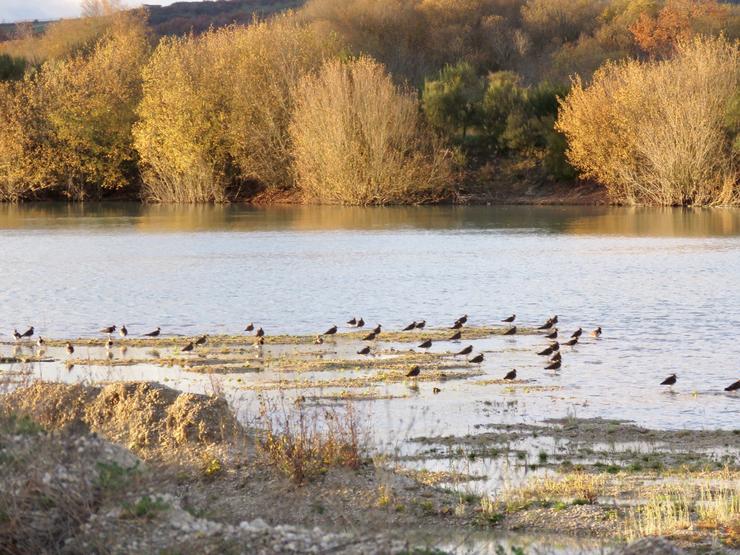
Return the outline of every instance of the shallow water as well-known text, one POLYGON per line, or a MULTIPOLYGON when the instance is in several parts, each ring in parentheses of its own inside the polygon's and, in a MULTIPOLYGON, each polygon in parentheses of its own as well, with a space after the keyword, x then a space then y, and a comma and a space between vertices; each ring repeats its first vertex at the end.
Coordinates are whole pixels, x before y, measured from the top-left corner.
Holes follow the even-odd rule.
MULTIPOLYGON (((519 325, 535 325, 557 312, 562 332, 604 326, 603 339, 586 339, 574 349, 564 348, 563 370, 548 373, 534 351, 544 344, 541 336, 491 337, 473 342, 477 351, 487 352, 483 378, 446 382, 435 396, 430 382, 410 391, 402 383, 382 387, 404 398, 366 402, 383 441, 397 443, 412 435, 471 433, 487 422, 532 422, 562 416, 625 418, 653 428, 738 428, 740 399, 721 390, 740 376, 740 209, 639 209, 595 207, 431 207, 366 209, 313 207, 258 209, 239 207, 148 207, 136 205, 64 205, 0 206, 0 330, 5 336, 30 324, 47 337, 92 336, 103 325, 126 323, 132 335, 160 326, 168 334, 238 333, 249 320, 263 326, 268 333, 316 333, 356 315, 393 330, 422 317, 434 326, 448 325, 465 312, 474 326, 494 323, 515 311, 519 325), (534 385, 552 388, 528 393, 498 385, 475 385, 477 380, 499 378, 513 366, 534 385), (671 371, 680 376, 672 391, 656 385, 671 371)), ((158 379, 195 391, 207 389, 209 378, 171 368, 147 367, 64 369, 60 364, 39 364, 33 370, 47 379, 158 379)), ((248 407, 255 394, 242 388, 252 380, 270 380, 266 373, 223 377, 231 398, 248 407)), ((0 354, 8 354, 13 347, 0 344, 0 354)), ((434 346, 441 349, 461 348, 462 344, 434 346)))

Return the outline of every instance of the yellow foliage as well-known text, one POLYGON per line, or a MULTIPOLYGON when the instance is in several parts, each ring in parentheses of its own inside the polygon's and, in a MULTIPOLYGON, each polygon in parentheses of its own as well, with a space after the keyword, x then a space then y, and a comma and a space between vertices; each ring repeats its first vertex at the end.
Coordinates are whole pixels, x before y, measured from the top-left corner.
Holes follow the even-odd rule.
POLYGON ((367 56, 347 62, 332 60, 326 63, 319 73, 306 76, 298 87, 296 110, 290 130, 294 146, 295 168, 298 185, 308 198, 324 203, 364 205, 428 201, 437 198, 452 181, 451 155, 422 124, 417 92, 397 87, 382 65, 367 56))
POLYGON ((698 38, 690 42, 679 44, 675 58, 659 62, 642 62, 634 60, 607 64, 596 72, 590 85, 586 86, 577 78, 570 93, 561 104, 557 127, 569 140, 568 158, 585 176, 593 178, 606 186, 613 200, 621 202, 669 205, 737 203, 739 195, 736 167, 724 121, 729 100, 738 88, 738 46, 723 39, 698 38))

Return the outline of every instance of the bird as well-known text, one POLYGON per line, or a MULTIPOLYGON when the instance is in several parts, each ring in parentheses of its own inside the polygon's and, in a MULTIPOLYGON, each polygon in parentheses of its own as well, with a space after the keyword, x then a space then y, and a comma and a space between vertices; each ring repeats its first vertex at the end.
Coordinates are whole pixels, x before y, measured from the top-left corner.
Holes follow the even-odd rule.
POLYGON ((417 377, 420 373, 420 366, 416 365, 415 365, 407 372, 406 377, 417 377))
POLYGON ((404 327, 402 331, 408 331, 412 330, 416 328, 417 322, 415 321, 413 322, 405 327, 404 327))
POLYGON ((420 344, 419 343, 418 348, 425 349, 427 349, 431 347, 432 345, 432 341, 429 339, 427 339, 420 344))
POLYGON ((113 341, 112 338, 109 337, 107 341, 106 342, 105 346, 107 350, 111 349, 113 345, 113 341))
POLYGON ((121 325, 121 326, 119 330, 119 334, 122 338, 127 336, 128 335, 128 331, 125 325, 121 325))
POLYGON ((553 345, 551 345, 539 352, 537 354, 541 356, 548 356, 557 350, 553 348, 553 345))
POLYGON ((557 351, 549 358, 549 362, 553 362, 560 361, 562 360, 561 352, 557 351))
POLYGON ((112 326, 105 327, 100 330, 99 329, 100 333, 108 334, 110 335, 111 334, 117 329, 115 325, 110 325, 112 326))
POLYGON ((514 322, 516 318, 516 314, 512 314, 512 315, 502 320, 502 322, 509 323, 510 323, 514 322))
POLYGON ((666 379, 662 381, 660 385, 666 385, 670 386, 674 385, 677 381, 677 375, 675 374, 670 374, 666 379))
POLYGON ((207 335, 202 335, 195 341, 195 345, 202 345, 206 343, 207 341, 207 335))
POLYGON ((467 323, 468 317, 467 313, 463 315, 455 321, 461 323, 459 324, 463 324, 467 323))
POLYGON ((516 334, 517 330, 517 326, 513 326, 506 331, 505 331, 503 335, 512 335, 516 334))
POLYGON ((556 339, 558 335, 558 330, 557 328, 553 328, 551 332, 545 335, 546 338, 549 339, 556 339))
POLYGON ((358 320, 357 319, 356 327, 361 328, 365 326, 365 322, 362 317, 358 320))
POLYGON ((553 327, 554 323, 552 318, 550 318, 542 325, 537 328, 539 330, 544 330, 553 327))
POLYGON ((254 345, 257 349, 258 348, 265 344, 265 340, 264 336, 260 336, 255 340, 254 345))
POLYGON ((255 333, 255 336, 259 338, 260 338, 264 337, 265 333, 262 327, 259 327, 255 333))
POLYGON ((367 355, 370 354, 370 346, 366 346, 358 351, 357 350, 357 354, 363 355, 367 355))
POLYGON ((432 392, 434 393, 432 394, 437 394, 441 392, 441 389, 437 387, 433 387, 432 392))
POLYGON ((579 327, 571 336, 571 338, 580 338, 581 334, 582 336, 583 331, 581 327, 579 327))
POLYGON ((371 332, 362 338, 363 341, 371 341, 375 339, 377 334, 373 331, 374 332, 371 332))
POLYGON ((456 332, 451 335, 448 339, 448 341, 456 341, 460 339, 461 337, 461 333, 458 329, 456 332))
POLYGON ((157 327, 156 329, 150 332, 143 334, 146 337, 157 337, 160 335, 161 331, 160 327, 157 327))
POLYGON ((551 318, 551 321, 553 325, 558 323, 558 317, 559 316, 555 315, 551 318))
POLYGON ((561 360, 557 360, 557 361, 551 363, 544 368, 547 370, 557 370, 561 368, 562 361, 561 360))
POLYGON ((373 329, 373 333, 378 336, 381 332, 382 325, 380 324, 379 324, 373 329))
POLYGON ((194 343, 193 342, 189 342, 187 345, 182 348, 182 352, 188 352, 193 351, 194 347, 194 343))
POLYGON ((578 337, 574 337, 569 340, 563 343, 564 345, 571 346, 571 347, 578 343, 578 337))
POLYGON ((481 353, 470 359, 467 361, 470 363, 479 364, 483 362, 485 356, 481 353))
POLYGON ((73 345, 69 342, 67 342, 66 345, 66 352, 70 355, 72 355, 73 354, 75 350, 73 345))
POLYGON ((21 334, 21 338, 29 337, 33 336, 34 332, 34 327, 32 326, 30 326, 25 332, 21 334))
POLYGON ((43 347, 45 343, 45 340, 40 336, 39 336, 36 343, 38 347, 43 347))
POLYGON ((251 321, 249 324, 247 324, 243 331, 250 332, 254 330, 254 325, 251 321))
POLYGON ((740 390, 740 380, 737 380, 737 381, 725 388, 724 391, 735 391, 740 390))
POLYGON ((355 326, 357 324, 357 320, 356 317, 352 317, 351 319, 346 322, 347 324, 351 326, 355 326))
POLYGON ((13 335, 16 341, 20 340, 22 336, 17 330, 18 329, 14 329, 14 331, 13 335))
POLYGON ((337 329, 338 329, 336 325, 333 326, 327 330, 321 335, 333 335, 337 333, 337 329))
POLYGON ((455 323, 449 328, 452 329, 460 329, 463 327, 463 323, 462 323, 458 320, 459 321, 455 321, 455 323))
POLYGON ((591 332, 591 335, 594 337, 600 337, 602 334, 602 329, 600 326, 591 332))
POLYGON ((471 353, 473 349, 473 345, 469 345, 464 348, 455 354, 454 356, 467 355, 471 353))
POLYGON ((517 376, 516 369, 513 369, 507 373, 504 377, 503 379, 506 380, 512 380, 516 379, 516 374, 517 376))
POLYGON ((415 326, 418 329, 424 329, 426 322, 427 321, 423 320, 418 322, 417 322, 415 326))
POLYGON ((313 343, 319 345, 324 343, 324 342, 323 338, 319 335, 317 335, 313 343))

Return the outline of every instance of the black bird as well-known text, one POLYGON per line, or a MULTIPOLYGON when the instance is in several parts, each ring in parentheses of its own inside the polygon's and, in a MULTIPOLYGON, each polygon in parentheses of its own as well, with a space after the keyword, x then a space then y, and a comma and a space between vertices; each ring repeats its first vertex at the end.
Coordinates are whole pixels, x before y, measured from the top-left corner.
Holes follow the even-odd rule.
POLYGON ((461 337, 461 333, 458 329, 456 332, 451 335, 448 339, 448 341, 456 341, 460 339, 461 337))
POLYGON ((194 347, 194 343, 193 342, 189 342, 186 346, 182 348, 182 352, 188 352, 193 351, 194 347))
POLYGON ((357 324, 357 320, 356 317, 354 317, 352 318, 346 322, 347 324, 351 326, 355 326, 357 324))
POLYGON ((249 332, 253 331, 254 329, 254 324, 250 322, 245 328, 244 331, 249 332))
POLYGON ((148 333, 144 334, 142 334, 146 337, 157 337, 159 336, 161 332, 161 328, 159 327, 156 328, 156 329, 148 333))
POLYGON ((255 334, 256 337, 260 338, 264 337, 265 333, 262 327, 258 328, 255 334))
POLYGON ((463 324, 467 323, 468 317, 468 316, 469 315, 465 314, 456 320, 461 324, 463 324))
POLYGON ((470 359, 467 361, 470 363, 479 364, 483 362, 485 356, 481 353, 470 359))
POLYGON ((367 346, 361 349, 362 350, 357 351, 357 354, 363 355, 367 355, 370 354, 370 346, 367 346))
POLYGON ((208 336, 204 335, 202 336, 201 336, 195 341, 195 345, 202 345, 206 343, 207 341, 207 337, 208 336))
POLYGON ((594 337, 600 337, 602 334, 602 329, 600 326, 591 332, 591 335, 594 337))
POLYGON ((378 324, 373 330, 373 332, 375 335, 379 335, 381 332, 382 325, 378 324))
POLYGON ((450 329, 460 329, 463 327, 463 323, 462 323, 458 320, 452 325, 450 329))
POLYGON ((73 345, 71 343, 67 342, 66 345, 66 352, 70 355, 72 355, 73 354, 75 350, 73 345))
POLYGON ((551 318, 551 322, 553 325, 558 323, 558 317, 559 316, 555 315, 551 318))
POLYGON ((402 331, 408 331, 412 330, 416 328, 417 322, 415 321, 413 322, 405 327, 404 327, 402 331))
POLYGON ((560 361, 562 360, 561 352, 557 351, 549 358, 549 362, 553 362, 560 361))
POLYGON ((108 334, 112 334, 116 329, 116 326, 114 325, 106 327, 105 327, 100 330, 100 333, 108 334))
POLYGON ((735 391, 740 390, 740 380, 737 380, 737 381, 730 385, 723 390, 727 391, 735 391))
POLYGON ((563 343, 564 345, 571 346, 571 347, 578 343, 578 337, 574 337, 569 340, 563 343))
POLYGON ((377 334, 373 331, 365 336, 362 340, 365 341, 371 341, 375 339, 377 334))
POLYGON ((38 347, 43 347, 45 344, 45 340, 40 336, 39 336, 36 342, 38 347))
POLYGON ((17 330, 18 329, 14 329, 14 331, 13 335, 16 341, 20 340, 22 336, 17 330))
POLYGON ((571 336, 571 338, 580 338, 581 334, 582 336, 583 331, 581 327, 579 327, 571 336))
POLYGON ((119 334, 121 337, 125 337, 128 335, 128 331, 125 325, 122 325, 119 330, 119 334))
POLYGON ((455 353, 455 356, 463 355, 467 355, 471 353, 473 349, 473 345, 468 345, 468 346, 459 351, 460 352, 455 353))
POLYGON ((538 327, 537 329, 540 330, 544 330, 553 327, 554 323, 552 318, 549 318, 543 325, 538 327))
POLYGON ((677 381, 677 377, 676 374, 671 374, 671 375, 667 377, 664 381, 662 381, 660 385, 666 385, 670 386, 674 385, 677 381))
POLYGON ((503 335, 512 335, 516 334, 517 330, 517 328, 516 326, 512 326, 511 328, 506 331, 505 331, 503 335))
POLYGON ((426 322, 427 321, 423 320, 419 322, 417 322, 415 327, 418 329, 424 329, 426 322))
POLYGON ((538 355, 543 356, 548 356, 552 354, 555 350, 552 345, 548 347, 537 353, 538 355))
POLYGON ((337 333, 337 325, 333 326, 327 330, 321 335, 333 335, 337 333))
POLYGON ((512 380, 516 379, 516 374, 517 376, 516 369, 513 369, 505 375, 503 379, 506 380, 512 380))
POLYGON ((429 339, 425 340, 425 341, 418 345, 418 348, 425 349, 427 349, 431 347, 432 345, 432 341, 429 339))
POLYGON ((105 347, 106 345, 106 349, 111 349, 113 345, 113 342, 111 338, 109 336, 109 338, 106 342, 105 347))
POLYGON ((562 361, 560 360, 556 360, 558 361, 553 362, 545 367, 545 369, 550 370, 556 370, 561 368, 562 361))
POLYGON ((34 332, 34 328, 35 327, 31 326, 22 334, 21 333, 21 338, 29 337, 33 336, 34 332))
POLYGON ((517 315, 513 314, 512 315, 502 320, 502 322, 509 323, 515 322, 516 316, 517 315))
POLYGON ((415 377, 419 375, 420 373, 420 366, 416 365, 410 369, 406 375, 406 377, 415 377))
POLYGON ((356 327, 360 328, 364 327, 365 323, 365 322, 361 317, 356 323, 356 327))
POLYGON ((434 393, 432 394, 437 394, 441 392, 441 389, 437 387, 433 387, 432 392, 434 393))
POLYGON ((551 332, 545 335, 546 338, 549 339, 556 339, 558 335, 558 329, 556 328, 554 328, 551 332))

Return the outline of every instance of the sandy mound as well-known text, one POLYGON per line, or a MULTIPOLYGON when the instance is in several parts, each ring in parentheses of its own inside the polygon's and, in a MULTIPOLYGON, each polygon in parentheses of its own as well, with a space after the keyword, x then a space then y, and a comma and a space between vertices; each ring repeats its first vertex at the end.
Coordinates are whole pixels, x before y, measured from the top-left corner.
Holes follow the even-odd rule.
POLYGON ((179 392, 154 383, 116 383, 100 387, 40 382, 15 391, 3 399, 10 410, 29 415, 47 429, 51 429, 84 424, 92 431, 140 453, 148 451, 200 445, 218 444, 231 440, 242 431, 227 403, 222 399, 200 395, 179 392))

